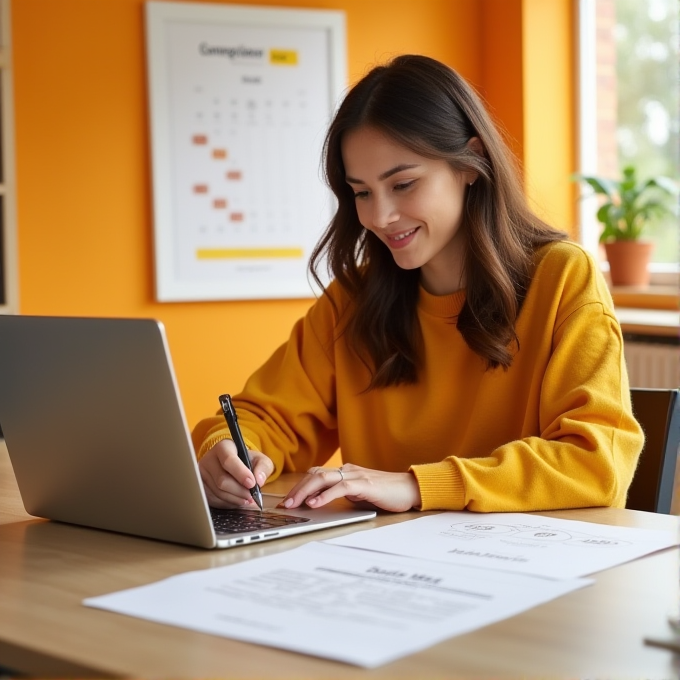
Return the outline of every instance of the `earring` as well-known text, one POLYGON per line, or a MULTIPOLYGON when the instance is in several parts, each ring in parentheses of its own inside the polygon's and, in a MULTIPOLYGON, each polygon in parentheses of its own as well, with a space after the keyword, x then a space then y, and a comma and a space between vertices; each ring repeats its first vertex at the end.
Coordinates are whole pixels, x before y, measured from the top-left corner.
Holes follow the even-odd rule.
POLYGON ((469 186, 471 187, 474 183, 474 179, 473 181, 469 182, 469 186))

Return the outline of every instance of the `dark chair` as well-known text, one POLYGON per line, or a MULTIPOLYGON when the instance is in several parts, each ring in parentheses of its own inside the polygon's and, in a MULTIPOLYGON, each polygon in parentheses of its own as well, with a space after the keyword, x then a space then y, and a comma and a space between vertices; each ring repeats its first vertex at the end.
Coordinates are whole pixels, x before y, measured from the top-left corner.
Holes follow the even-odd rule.
POLYGON ((626 508, 670 514, 673 495, 676 466, 680 444, 680 389, 653 389, 633 388, 631 393, 633 413, 645 432, 646 442, 628 494, 626 508))

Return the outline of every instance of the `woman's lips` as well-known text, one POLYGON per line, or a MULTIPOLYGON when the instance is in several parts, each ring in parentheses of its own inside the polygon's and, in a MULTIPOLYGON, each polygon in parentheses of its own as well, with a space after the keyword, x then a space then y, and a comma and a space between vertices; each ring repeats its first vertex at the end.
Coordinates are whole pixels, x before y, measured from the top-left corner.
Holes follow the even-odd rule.
POLYGON ((397 234, 386 236, 388 244, 391 249, 400 249, 406 247, 414 238, 419 228, 417 227, 413 229, 404 231, 397 234))

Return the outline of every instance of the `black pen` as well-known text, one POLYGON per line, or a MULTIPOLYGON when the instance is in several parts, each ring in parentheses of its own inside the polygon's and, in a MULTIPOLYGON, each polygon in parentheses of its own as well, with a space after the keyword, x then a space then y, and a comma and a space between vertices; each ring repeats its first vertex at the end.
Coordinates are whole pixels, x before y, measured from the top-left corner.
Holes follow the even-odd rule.
MULTIPOLYGON (((229 394, 219 395, 219 400, 233 440, 235 444, 239 458, 252 473, 253 470, 249 454, 241 433, 236 413, 229 394)), ((256 479, 255 484, 250 490, 251 495, 262 512, 263 510, 263 501, 261 491, 256 479)))

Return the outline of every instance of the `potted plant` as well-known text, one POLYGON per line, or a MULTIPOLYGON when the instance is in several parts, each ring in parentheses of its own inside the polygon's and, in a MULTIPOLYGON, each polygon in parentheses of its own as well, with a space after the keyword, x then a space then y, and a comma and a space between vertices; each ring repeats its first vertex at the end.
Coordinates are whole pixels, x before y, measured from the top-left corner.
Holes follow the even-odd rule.
POLYGON ((604 201, 597 210, 596 217, 603 226, 600 241, 604 246, 609 265, 612 285, 646 285, 650 282, 648 264, 654 244, 641 238, 649 224, 656 218, 676 211, 669 199, 678 194, 677 182, 668 177, 660 176, 641 181, 637 179, 635 166, 628 166, 623 169, 622 179, 616 180, 594 176, 574 175, 574 179, 588 184, 595 193, 604 197, 604 201))

